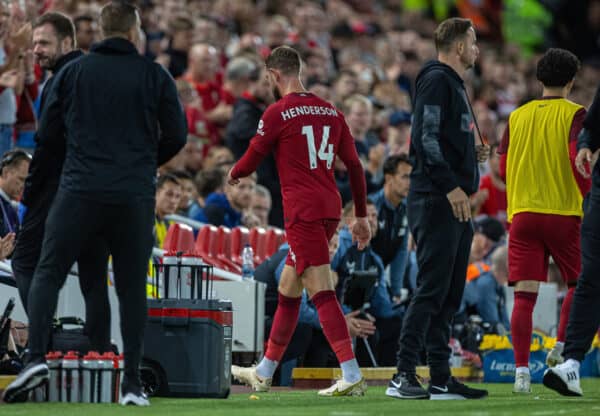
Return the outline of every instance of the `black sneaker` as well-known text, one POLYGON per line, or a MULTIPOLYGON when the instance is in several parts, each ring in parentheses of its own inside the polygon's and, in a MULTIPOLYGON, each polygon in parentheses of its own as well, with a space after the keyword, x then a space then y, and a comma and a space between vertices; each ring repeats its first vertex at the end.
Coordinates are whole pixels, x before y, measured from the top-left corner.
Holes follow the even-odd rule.
POLYGON ((401 372, 394 375, 393 379, 389 383, 385 394, 390 397, 402 399, 425 399, 429 398, 429 393, 424 389, 414 373, 401 372))
POLYGON ((471 388, 461 383, 452 376, 445 386, 440 386, 430 385, 428 390, 431 400, 453 400, 476 399, 481 399, 488 396, 488 392, 487 390, 471 388))
POLYGON ((4 393, 3 400, 7 403, 12 403, 25 401, 27 397, 27 393, 48 381, 49 375, 49 370, 47 365, 44 361, 40 362, 30 362, 19 374, 13 382, 8 385, 4 393))

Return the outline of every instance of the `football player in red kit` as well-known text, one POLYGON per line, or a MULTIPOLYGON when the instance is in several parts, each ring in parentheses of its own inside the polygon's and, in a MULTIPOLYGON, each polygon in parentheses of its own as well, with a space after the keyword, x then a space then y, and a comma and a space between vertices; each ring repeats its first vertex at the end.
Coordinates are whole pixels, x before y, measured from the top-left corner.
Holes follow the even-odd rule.
POLYGON ((320 391, 318 395, 329 396, 362 395, 367 388, 353 353, 351 340, 342 311, 336 297, 330 271, 328 244, 338 225, 341 213, 341 200, 334 178, 333 170, 336 154, 344 162, 349 172, 356 215, 351 231, 361 250, 367 245, 371 237, 366 215, 366 187, 364 173, 356 151, 353 138, 342 114, 331 104, 306 91, 300 80, 301 59, 297 51, 287 46, 275 48, 266 61, 267 75, 278 100, 266 110, 247 151, 231 170, 228 178, 229 184, 234 184, 255 170, 263 158, 273 150, 279 174, 283 199, 285 228, 290 249, 280 281, 278 304, 265 355, 257 367, 245 368, 233 366, 232 373, 235 378, 249 385, 256 391, 268 391, 272 377, 285 351, 297 324, 302 292, 305 288, 318 312, 323 332, 336 355, 341 366, 343 378, 328 389, 320 391))

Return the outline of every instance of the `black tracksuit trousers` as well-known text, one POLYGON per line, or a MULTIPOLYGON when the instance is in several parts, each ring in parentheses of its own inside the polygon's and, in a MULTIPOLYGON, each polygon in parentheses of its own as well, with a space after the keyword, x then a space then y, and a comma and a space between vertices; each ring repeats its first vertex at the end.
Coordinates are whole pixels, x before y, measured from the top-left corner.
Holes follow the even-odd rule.
POLYGON ((398 371, 414 373, 424 343, 432 382, 436 385, 445 385, 450 377, 449 359, 451 351, 448 345, 452 320, 460 305, 466 280, 466 273, 473 234, 473 226, 471 222, 460 222, 454 217, 450 203, 444 195, 417 193, 409 193, 407 211, 409 225, 417 246, 417 260, 419 268, 417 279, 417 288, 405 315, 400 336, 400 346, 398 354, 398 371))
POLYGON ((595 183, 589 195, 582 223, 581 236, 582 270, 578 279, 571 307, 567 329, 565 346, 563 355, 567 359, 574 359, 582 362, 591 345, 594 337, 600 325, 600 308, 597 304, 600 300, 600 186, 595 183))
POLYGON ((29 347, 32 361, 41 359, 46 351, 50 327, 57 302, 58 294, 72 265, 92 238, 99 237, 106 241, 108 250, 112 255, 115 284, 120 306, 121 331, 124 345, 125 375, 128 382, 139 384, 139 367, 141 359, 146 318, 146 283, 147 269, 153 243, 152 232, 154 217, 154 198, 140 199, 132 198, 129 202, 120 204, 105 203, 83 198, 77 195, 59 190, 48 215, 40 260, 35 271, 28 298, 28 310, 30 322, 29 347))
MULTIPOLYGON (((85 301, 86 314, 84 330, 89 339, 92 350, 103 352, 111 351, 110 321, 111 317, 107 288, 107 269, 109 253, 105 243, 101 238, 92 239, 77 260, 80 288, 85 301)), ((19 293, 24 308, 28 313, 28 296, 35 269, 40 257, 44 235, 45 224, 55 193, 55 187, 47 187, 28 210, 18 233, 15 249, 12 258, 12 267, 19 293)))

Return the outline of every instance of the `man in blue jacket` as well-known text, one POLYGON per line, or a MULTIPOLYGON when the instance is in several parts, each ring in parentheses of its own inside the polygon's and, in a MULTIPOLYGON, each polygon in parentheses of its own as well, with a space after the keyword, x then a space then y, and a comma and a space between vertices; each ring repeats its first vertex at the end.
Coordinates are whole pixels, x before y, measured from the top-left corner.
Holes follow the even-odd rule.
POLYGON ((121 328, 124 346, 125 369, 121 385, 121 404, 150 405, 142 390, 139 371, 146 317, 146 273, 152 247, 152 228, 154 216, 154 198, 157 167, 172 158, 185 144, 187 129, 184 113, 178 99, 174 81, 163 68, 139 55, 136 46, 142 29, 139 14, 135 7, 125 2, 111 2, 103 7, 99 18, 104 38, 90 53, 68 65, 56 75, 39 126, 39 143, 48 145, 66 140, 66 155, 59 187, 48 216, 40 260, 37 266, 30 290, 28 308, 30 323, 29 352, 24 369, 6 389, 3 400, 10 402, 45 382, 49 375, 45 357, 51 321, 57 304, 58 294, 71 267, 87 241, 98 234, 107 241, 113 261, 116 289, 120 302, 121 328))
MULTIPOLYGON (((384 273, 384 264, 380 257, 369 244, 364 250, 358 250, 357 246, 352 240, 352 236, 346 224, 339 232, 339 247, 332 261, 332 268, 337 274, 339 279, 336 291, 342 304, 346 305, 345 293, 349 280, 355 272, 372 272, 378 276, 366 312, 375 318, 375 325, 377 329, 377 335, 372 343, 374 347, 377 364, 383 366, 389 366, 395 363, 397 348, 402 322, 404 307, 394 304, 386 285, 384 273)), ((378 214, 375 204, 367 198, 367 217, 373 236, 378 226, 378 214)), ((347 224, 353 219, 353 205, 351 201, 344 207, 344 218, 347 224)), ((361 349, 360 342, 357 346, 357 351, 361 349)))
POLYGON ((379 191, 368 197, 374 203, 378 213, 377 224, 371 243, 373 250, 382 260, 384 267, 390 266, 390 284, 393 297, 399 301, 408 259, 408 239, 409 233, 406 212, 406 203, 410 182, 411 165, 407 155, 401 154, 388 157, 383 164, 384 182, 384 187, 379 191))
POLYGON ((478 54, 475 31, 470 20, 452 17, 441 23, 434 34, 439 60, 427 63, 417 77, 410 150, 410 160, 413 168, 407 204, 408 222, 417 246, 418 273, 417 278, 418 286, 405 315, 400 340, 397 373, 389 383, 386 395, 394 398, 411 399, 464 399, 487 397, 487 391, 469 388, 451 377, 449 361, 451 351, 449 347, 450 323, 461 303, 473 231, 470 211, 469 196, 477 191, 479 182, 478 161, 486 161, 490 146, 483 146, 476 152, 473 116, 463 82, 467 70, 473 67, 478 54), (429 389, 425 390, 416 378, 416 367, 424 340, 431 377, 429 389))
POLYGON ((239 185, 233 186, 226 184, 224 192, 215 192, 209 195, 205 201, 205 207, 197 213, 194 219, 203 222, 218 226, 222 225, 231 228, 244 224, 244 211, 250 207, 256 183, 256 173, 241 179, 239 185))

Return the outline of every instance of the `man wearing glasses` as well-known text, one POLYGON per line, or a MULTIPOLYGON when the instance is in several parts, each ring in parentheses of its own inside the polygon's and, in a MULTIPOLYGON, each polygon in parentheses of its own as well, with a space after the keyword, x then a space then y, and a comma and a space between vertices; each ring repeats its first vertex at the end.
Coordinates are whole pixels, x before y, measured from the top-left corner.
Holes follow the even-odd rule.
POLYGON ((27 152, 20 150, 6 152, 0 161, 0 226, 0 236, 5 237, 7 234, 16 232, 18 224, 17 212, 12 202, 19 200, 23 191, 25 181, 29 167, 31 157, 27 152))

